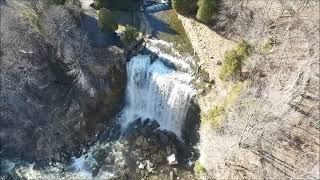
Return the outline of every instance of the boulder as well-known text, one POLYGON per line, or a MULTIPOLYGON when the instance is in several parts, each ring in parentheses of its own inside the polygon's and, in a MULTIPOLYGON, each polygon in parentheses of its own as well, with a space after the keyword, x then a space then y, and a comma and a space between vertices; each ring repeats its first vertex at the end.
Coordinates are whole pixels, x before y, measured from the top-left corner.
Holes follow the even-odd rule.
POLYGON ((129 151, 133 153, 129 153, 129 158, 134 162, 135 166, 135 170, 139 177, 136 179, 141 179, 149 176, 153 174, 158 172, 167 166, 175 165, 179 162, 183 165, 185 161, 186 162, 185 166, 187 166, 187 158, 184 152, 186 147, 179 144, 182 144, 174 133, 169 131, 159 129, 159 124, 156 120, 146 119, 142 121, 138 119, 128 126, 127 131, 137 130, 138 134, 135 138, 127 137, 129 145, 129 151))
POLYGON ((145 167, 145 166, 141 161, 138 166, 139 169, 144 169, 145 167))
POLYGON ((148 125, 152 131, 153 130, 154 130, 160 127, 159 123, 155 120, 151 120, 148 125))
POLYGON ((167 161, 169 165, 173 165, 178 164, 178 161, 175 154, 171 154, 171 155, 167 157, 167 161))

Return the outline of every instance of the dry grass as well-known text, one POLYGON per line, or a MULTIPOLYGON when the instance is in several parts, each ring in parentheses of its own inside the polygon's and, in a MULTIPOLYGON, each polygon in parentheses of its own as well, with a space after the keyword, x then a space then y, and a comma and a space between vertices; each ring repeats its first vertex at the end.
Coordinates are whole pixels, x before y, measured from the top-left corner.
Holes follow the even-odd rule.
MULTIPOLYGON (((220 179, 266 179, 299 178, 305 179, 318 178, 318 172, 319 150, 319 119, 315 118, 319 107, 319 89, 314 88, 319 86, 319 2, 310 0, 292 1, 280 1, 276 0, 264 1, 241 1, 225 0, 220 12, 215 29, 221 34, 230 39, 246 39, 255 49, 245 66, 249 74, 248 85, 246 89, 238 99, 225 112, 219 126, 214 130, 203 125, 200 130, 201 138, 199 147, 201 164, 205 167, 210 177, 220 179)), ((216 91, 216 97, 224 96, 223 92, 216 91)))

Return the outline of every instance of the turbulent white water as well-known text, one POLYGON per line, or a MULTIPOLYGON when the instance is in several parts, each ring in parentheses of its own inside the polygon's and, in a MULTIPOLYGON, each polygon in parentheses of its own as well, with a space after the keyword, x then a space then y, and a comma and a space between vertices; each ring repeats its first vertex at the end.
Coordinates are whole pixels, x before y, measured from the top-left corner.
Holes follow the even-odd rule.
MULTIPOLYGON (((177 54, 170 55, 161 51, 163 50, 161 49, 170 47, 165 41, 153 40, 151 43, 147 44, 147 48, 152 52, 157 52, 159 58, 152 62, 149 55, 138 55, 132 58, 127 65, 127 78, 128 80, 126 90, 126 105, 122 112, 120 117, 121 123, 124 128, 131 122, 139 118, 143 119, 148 118, 157 120, 160 125, 160 128, 172 131, 179 137, 181 137, 181 131, 189 106, 191 98, 195 95, 195 91, 190 84, 192 77, 190 74, 176 71, 166 66, 165 64, 173 64, 184 71, 189 71, 190 67, 187 62, 180 60, 181 56, 177 54)), ((96 164, 96 162, 92 155, 96 148, 92 147, 87 154, 77 158, 73 158, 73 168, 75 169, 79 176, 89 178, 91 177, 91 170, 96 164)), ((117 174, 115 169, 105 170, 100 172, 99 177, 110 178, 117 174)), ((114 153, 117 158, 117 163, 124 162, 120 153, 114 153)), ((96 149, 102 149, 98 145, 96 149)))
POLYGON ((157 120, 160 124, 160 128, 172 131, 177 134, 177 136, 181 137, 181 131, 189 106, 190 101, 195 92, 190 83, 192 78, 189 74, 178 72, 165 66, 165 65, 159 58, 152 63, 148 55, 139 55, 132 58, 127 66, 127 70, 128 82, 126 92, 126 106, 123 112, 125 117, 124 119, 124 123, 128 123, 140 117, 145 118, 149 118, 157 120))

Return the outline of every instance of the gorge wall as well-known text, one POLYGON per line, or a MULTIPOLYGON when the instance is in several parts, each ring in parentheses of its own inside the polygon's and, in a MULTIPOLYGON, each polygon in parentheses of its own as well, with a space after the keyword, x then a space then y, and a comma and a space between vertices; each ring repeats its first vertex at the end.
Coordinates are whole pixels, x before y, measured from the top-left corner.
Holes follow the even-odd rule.
POLYGON ((24 14, 37 8, 22 3, 25 1, 7 1, 7 3, 1 3, 1 99, 0 140, 1 156, 8 157, 15 157, 45 162, 49 160, 66 162, 70 157, 70 153, 80 148, 80 145, 93 140, 95 133, 103 128, 103 122, 107 122, 121 109, 126 80, 125 60, 122 50, 116 47, 93 48, 80 28, 81 9, 78 5, 62 6, 52 6, 39 14, 34 10, 35 14, 24 14), (36 21, 30 21, 30 18, 36 18, 36 21))

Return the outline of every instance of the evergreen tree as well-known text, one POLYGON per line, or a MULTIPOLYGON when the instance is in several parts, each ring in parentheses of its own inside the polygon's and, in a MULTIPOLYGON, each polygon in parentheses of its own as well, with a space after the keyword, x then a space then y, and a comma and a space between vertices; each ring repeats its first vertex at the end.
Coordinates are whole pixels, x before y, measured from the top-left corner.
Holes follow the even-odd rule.
POLYGON ((189 15, 195 13, 197 8, 197 4, 196 0, 173 0, 172 3, 173 8, 178 12, 176 13, 179 13, 185 15, 189 15))
POLYGON ((216 0, 199 0, 198 5, 199 9, 198 7, 197 15, 196 16, 199 21, 205 24, 208 24, 216 12, 217 10, 217 4, 216 0))

